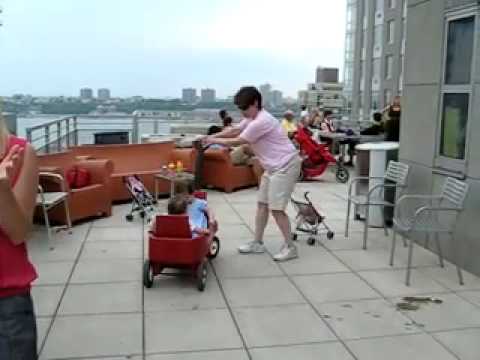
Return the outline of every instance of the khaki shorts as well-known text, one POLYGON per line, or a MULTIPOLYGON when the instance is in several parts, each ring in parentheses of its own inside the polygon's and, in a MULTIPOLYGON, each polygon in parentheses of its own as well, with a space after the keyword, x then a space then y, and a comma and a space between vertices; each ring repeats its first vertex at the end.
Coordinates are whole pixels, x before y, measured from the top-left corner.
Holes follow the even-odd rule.
POLYGON ((260 203, 267 204, 271 210, 285 210, 300 174, 302 159, 298 156, 296 156, 286 164, 283 168, 273 172, 266 171, 262 174, 258 195, 258 202, 260 203))

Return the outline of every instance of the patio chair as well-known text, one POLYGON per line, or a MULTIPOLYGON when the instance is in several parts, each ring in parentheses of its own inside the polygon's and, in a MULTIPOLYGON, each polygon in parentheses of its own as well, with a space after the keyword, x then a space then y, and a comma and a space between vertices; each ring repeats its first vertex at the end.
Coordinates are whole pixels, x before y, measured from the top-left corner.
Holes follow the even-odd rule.
POLYGON ((356 206, 365 206, 365 217, 363 239, 363 249, 367 250, 367 244, 369 224, 369 210, 371 206, 378 206, 382 207, 383 226, 385 234, 385 236, 388 236, 388 232, 385 220, 384 211, 385 207, 394 207, 396 203, 385 200, 384 193, 385 188, 391 188, 403 190, 406 186, 409 172, 409 166, 403 163, 390 160, 384 177, 357 177, 352 179, 349 185, 347 201, 347 210, 345 230, 345 237, 349 237, 350 208, 353 203, 356 206), (373 180, 383 180, 383 182, 373 186, 366 194, 360 195, 352 195, 352 189, 354 184, 361 180, 368 180, 369 182, 373 180))
MULTIPOLYGON (((440 266, 444 267, 441 245, 439 239, 439 234, 441 233, 449 235, 452 241, 458 217, 464 209, 464 203, 468 190, 469 186, 464 182, 448 177, 444 183, 442 191, 440 195, 407 195, 400 197, 394 210, 394 218, 393 237, 390 260, 390 265, 393 266, 397 232, 403 236, 409 238, 408 265, 407 263, 406 285, 410 286, 410 276, 414 241, 411 235, 414 233, 427 234, 427 240, 432 233, 435 237, 435 240, 438 251, 440 266), (450 222, 445 219, 439 220, 438 214, 450 214, 450 222), (412 206, 412 201, 417 204, 412 206)), ((463 285, 463 278, 461 270, 457 263, 457 271, 460 284, 463 285)))
POLYGON ((50 179, 55 182, 59 183, 61 191, 57 192, 45 192, 41 185, 38 186, 38 193, 37 198, 36 205, 41 207, 42 209, 48 236, 49 241, 52 241, 52 236, 50 222, 48 216, 48 211, 61 203, 63 203, 65 210, 67 222, 66 226, 67 230, 72 228, 71 221, 68 203, 68 194, 65 183, 64 179, 61 175, 53 173, 41 172, 39 174, 39 178, 46 178, 50 179))

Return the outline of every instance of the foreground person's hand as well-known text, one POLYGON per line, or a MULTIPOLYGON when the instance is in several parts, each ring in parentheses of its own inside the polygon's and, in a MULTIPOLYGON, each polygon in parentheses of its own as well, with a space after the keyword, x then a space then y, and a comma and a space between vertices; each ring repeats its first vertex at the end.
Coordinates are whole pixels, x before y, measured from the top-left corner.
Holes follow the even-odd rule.
POLYGON ((22 166, 24 158, 24 150, 16 145, 11 148, 5 157, 0 163, 0 188, 4 189, 6 188, 10 189, 13 183, 14 178, 19 172, 22 166))

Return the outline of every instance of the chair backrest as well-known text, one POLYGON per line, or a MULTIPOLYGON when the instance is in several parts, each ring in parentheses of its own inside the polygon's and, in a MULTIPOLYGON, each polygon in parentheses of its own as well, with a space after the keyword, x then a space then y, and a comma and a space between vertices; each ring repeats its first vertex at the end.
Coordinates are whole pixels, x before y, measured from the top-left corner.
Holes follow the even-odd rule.
POLYGON ((452 205, 460 210, 463 210, 465 199, 468 193, 469 185, 466 183, 450 177, 448 177, 444 183, 441 195, 443 200, 447 200, 451 206, 452 205))
POLYGON ((190 227, 189 220, 187 215, 157 215, 154 232, 155 237, 178 238, 192 238, 192 235, 190 227))
POLYGON ((399 162, 393 161, 389 161, 386 173, 385 174, 385 180, 393 182, 401 186, 406 186, 408 178, 409 170, 409 165, 399 162))

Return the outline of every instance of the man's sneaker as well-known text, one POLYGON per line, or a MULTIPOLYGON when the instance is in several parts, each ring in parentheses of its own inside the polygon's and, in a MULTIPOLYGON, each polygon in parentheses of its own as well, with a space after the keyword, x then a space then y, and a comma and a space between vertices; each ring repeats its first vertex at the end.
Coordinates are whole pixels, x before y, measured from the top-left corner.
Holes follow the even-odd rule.
POLYGON ((273 256, 274 261, 287 261, 298 257, 298 252, 296 246, 292 245, 288 246, 283 246, 279 253, 273 256))
POLYGON ((265 248, 264 244, 257 241, 251 241, 239 247, 238 250, 241 254, 250 254, 254 253, 258 254, 263 253, 265 252, 265 248))

